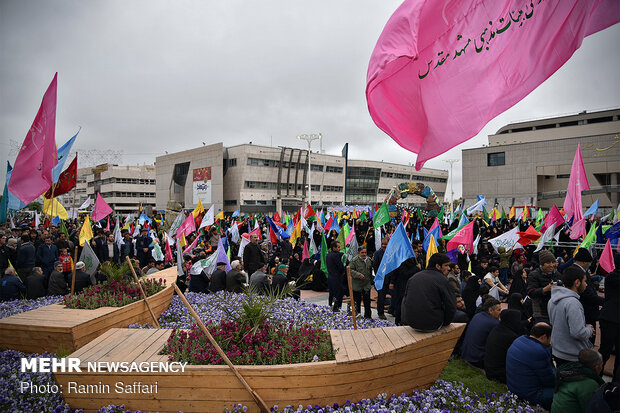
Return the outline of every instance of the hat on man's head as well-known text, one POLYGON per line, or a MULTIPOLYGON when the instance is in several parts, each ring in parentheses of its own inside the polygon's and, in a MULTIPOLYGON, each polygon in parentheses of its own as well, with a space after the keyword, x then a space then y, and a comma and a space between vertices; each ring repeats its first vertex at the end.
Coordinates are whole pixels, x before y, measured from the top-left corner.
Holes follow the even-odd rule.
POLYGON ((216 266, 218 267, 221 266, 226 266, 226 262, 217 262, 216 266))
POLYGON ((545 263, 551 262, 555 262, 556 260, 554 254, 547 250, 543 250, 539 252, 539 261, 540 265, 547 264, 545 263))
POLYGON ((574 261, 585 262, 592 262, 593 260, 592 256, 588 250, 584 248, 579 248, 575 256, 574 257, 574 261))
POLYGON ((75 266, 76 269, 81 269, 85 268, 85 263, 81 261, 78 261, 75 266))

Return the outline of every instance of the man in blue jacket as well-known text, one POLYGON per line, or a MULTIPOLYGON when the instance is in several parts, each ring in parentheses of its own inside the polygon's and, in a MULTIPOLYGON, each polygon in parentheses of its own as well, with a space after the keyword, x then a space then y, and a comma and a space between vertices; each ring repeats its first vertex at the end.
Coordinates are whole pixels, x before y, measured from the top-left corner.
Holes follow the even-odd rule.
POLYGON ((46 236, 43 243, 38 247, 36 255, 37 259, 40 264, 43 274, 48 281, 50 275, 53 270, 54 262, 58 261, 59 257, 59 252, 56 246, 52 242, 51 236, 46 236))
POLYGON ((19 299, 21 294, 24 294, 26 291, 26 287, 22 282, 15 274, 15 270, 12 268, 7 268, 3 276, 0 280, 0 300, 5 301, 19 299))
POLYGON ((466 329, 461 351, 461 357, 474 366, 484 369, 484 363, 486 343, 489 334, 494 327, 499 324, 499 320, 502 309, 501 304, 497 299, 491 297, 486 299, 482 304, 482 311, 474 316, 466 329))
POLYGON ((552 330, 549 324, 541 322, 534 325, 529 336, 524 335, 517 338, 509 348, 506 357, 506 376, 508 389, 519 397, 533 405, 540 404, 544 409, 550 410, 554 392, 555 382, 555 370, 552 363, 550 345, 552 330))

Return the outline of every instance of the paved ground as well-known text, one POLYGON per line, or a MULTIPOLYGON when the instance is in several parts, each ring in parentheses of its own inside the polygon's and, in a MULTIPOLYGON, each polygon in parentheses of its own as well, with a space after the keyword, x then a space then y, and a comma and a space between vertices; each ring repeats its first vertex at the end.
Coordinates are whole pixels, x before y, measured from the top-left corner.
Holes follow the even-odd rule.
MULTIPOLYGON (((310 290, 301 290, 301 299, 320 305, 328 306, 328 302, 329 292, 317 292, 310 290)), ((371 294, 372 304, 372 318, 377 318, 378 314, 376 310, 376 292, 372 291, 375 294, 371 294)), ((386 318, 393 323, 395 320, 393 316, 386 312, 385 313, 386 318)), ((343 303, 342 310, 340 311, 346 311, 347 305, 343 303)), ((363 305, 362 307, 362 313, 363 311, 363 305)))

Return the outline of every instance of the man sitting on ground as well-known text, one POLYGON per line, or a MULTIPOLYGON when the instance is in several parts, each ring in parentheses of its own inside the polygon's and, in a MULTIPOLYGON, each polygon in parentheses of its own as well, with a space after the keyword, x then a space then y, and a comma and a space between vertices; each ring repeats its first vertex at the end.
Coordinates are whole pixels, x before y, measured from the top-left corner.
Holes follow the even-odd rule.
POLYGON ((589 349, 584 349, 579 352, 578 357, 579 361, 565 364, 558 368, 556 390, 553 400, 551 409, 551 413, 581 412, 585 412, 593 393, 605 383, 599 375, 603 367, 601 354, 595 350, 589 349))
POLYGON ((10 300, 19 299, 21 295, 26 293, 26 288, 20 279, 13 268, 7 268, 4 273, 4 276, 0 280, 0 297, 2 301, 6 301, 10 300))
POLYGON ((466 330, 461 352, 461 357, 472 365, 482 369, 484 368, 484 362, 486 342, 490 332, 495 326, 499 324, 499 319, 501 311, 501 304, 496 298, 488 297, 482 304, 482 311, 477 314, 473 317, 466 330))
POLYGON ((508 389, 519 397, 534 405, 538 404, 549 411, 553 399, 555 380, 555 372, 551 358, 550 343, 552 331, 550 324, 540 322, 534 325, 529 336, 525 335, 518 337, 509 348, 506 357, 506 378, 508 389))

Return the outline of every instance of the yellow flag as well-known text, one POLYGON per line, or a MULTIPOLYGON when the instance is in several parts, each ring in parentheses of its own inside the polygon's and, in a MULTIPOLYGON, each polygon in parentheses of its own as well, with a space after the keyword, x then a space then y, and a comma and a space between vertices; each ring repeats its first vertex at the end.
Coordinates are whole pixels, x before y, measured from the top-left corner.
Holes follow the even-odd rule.
POLYGON ((186 238, 184 233, 182 233, 181 239, 179 241, 179 246, 182 248, 184 248, 187 244, 186 238))
POLYGON ((528 208, 526 204, 522 213, 522 217, 521 218, 523 222, 525 222, 529 214, 528 208))
POLYGON ((193 211, 192 212, 193 217, 195 218, 200 214, 205 211, 205 210, 201 202, 200 197, 197 205, 193 211))
POLYGON ((79 238, 79 242, 80 246, 83 246, 85 242, 89 242, 93 237, 92 229, 91 226, 89 217, 88 214, 85 218, 84 222, 80 231, 79 238))
POLYGON ((513 205, 510 209, 508 217, 508 219, 511 219, 515 217, 515 208, 513 205))
POLYGON ((57 216, 61 219, 69 219, 68 214, 65 208, 58 202, 57 198, 50 199, 44 198, 43 213, 53 218, 57 216))
POLYGON ((431 256, 438 252, 434 236, 431 233, 430 237, 429 248, 428 246, 426 261, 426 265, 428 268, 428 263, 430 259, 431 256))
POLYGON ((214 220, 223 220, 224 218, 224 213, 225 212, 221 211, 214 217, 214 220))
POLYGON ((301 220, 299 220, 296 225, 295 228, 292 233, 290 239, 291 244, 294 246, 297 239, 298 238, 300 237, 301 233, 301 220))

